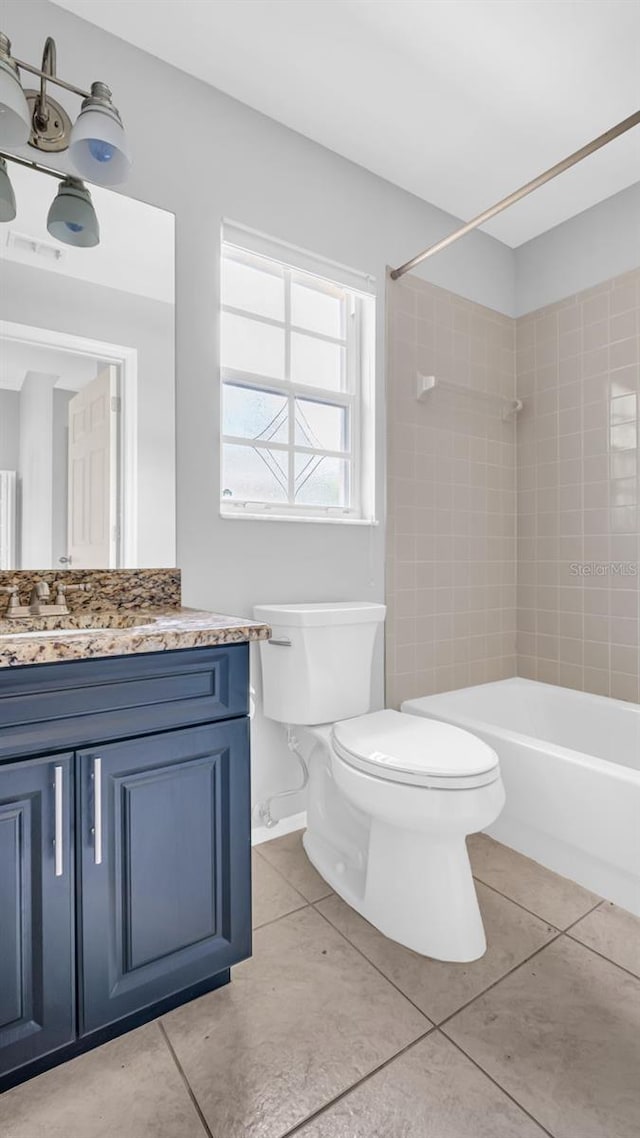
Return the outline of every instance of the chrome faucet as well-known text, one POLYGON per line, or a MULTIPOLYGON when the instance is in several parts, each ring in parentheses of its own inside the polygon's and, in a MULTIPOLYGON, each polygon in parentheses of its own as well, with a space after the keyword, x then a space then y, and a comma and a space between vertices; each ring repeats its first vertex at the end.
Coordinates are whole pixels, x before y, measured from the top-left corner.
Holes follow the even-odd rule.
POLYGON ((90 592, 92 587, 87 583, 77 584, 67 584, 63 582, 55 582, 53 586, 55 593, 55 602, 49 603, 51 591, 47 581, 39 580, 34 583, 31 593, 29 605, 29 611, 31 616, 69 615, 69 610, 66 600, 66 594, 73 591, 90 592))
POLYGON ((71 592, 91 592, 91 585, 87 583, 75 584, 67 584, 63 582, 54 582, 52 587, 55 594, 55 601, 50 603, 51 589, 46 580, 35 580, 32 587, 28 605, 20 605, 19 586, 15 584, 0 587, 0 594, 5 593, 9 598, 5 615, 8 620, 58 615, 63 616, 69 615, 69 610, 66 599, 66 595, 71 592))

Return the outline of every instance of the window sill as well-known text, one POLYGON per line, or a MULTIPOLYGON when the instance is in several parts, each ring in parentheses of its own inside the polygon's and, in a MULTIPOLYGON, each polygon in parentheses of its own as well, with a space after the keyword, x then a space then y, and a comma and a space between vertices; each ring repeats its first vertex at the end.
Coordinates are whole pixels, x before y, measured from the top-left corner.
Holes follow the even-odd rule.
POLYGON ((232 512, 220 510, 220 517, 226 521, 259 521, 288 522, 310 524, 360 526, 377 527, 380 523, 375 519, 340 517, 319 517, 288 515, 281 515, 269 512, 249 513, 232 512))

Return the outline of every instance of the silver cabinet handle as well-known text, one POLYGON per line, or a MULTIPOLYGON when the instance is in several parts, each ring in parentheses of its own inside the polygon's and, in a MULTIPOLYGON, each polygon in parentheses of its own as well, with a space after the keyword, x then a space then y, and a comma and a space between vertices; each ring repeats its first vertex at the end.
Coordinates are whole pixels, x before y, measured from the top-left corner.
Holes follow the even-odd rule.
POLYGON ((101 757, 95 757, 93 761, 94 801, 94 825, 93 829, 94 841, 94 861, 96 865, 102 864, 102 794, 101 761, 101 757))
POLYGON ((293 642, 288 638, 283 638, 279 639, 271 638, 268 641, 269 644, 275 646, 291 647, 293 642))
POLYGON ((60 878, 63 874, 63 767, 57 764, 54 769, 54 812, 55 816, 54 851, 55 876, 60 878))

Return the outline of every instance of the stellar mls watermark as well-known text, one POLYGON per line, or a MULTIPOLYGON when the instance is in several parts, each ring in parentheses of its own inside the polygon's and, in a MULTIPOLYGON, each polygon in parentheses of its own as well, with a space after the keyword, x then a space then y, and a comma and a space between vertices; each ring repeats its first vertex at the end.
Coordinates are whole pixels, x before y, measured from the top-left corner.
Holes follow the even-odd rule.
POLYGON ((632 561, 605 561, 599 562, 591 561, 589 562, 573 562, 569 564, 570 575, 590 578, 597 577, 640 577, 640 563, 632 561))

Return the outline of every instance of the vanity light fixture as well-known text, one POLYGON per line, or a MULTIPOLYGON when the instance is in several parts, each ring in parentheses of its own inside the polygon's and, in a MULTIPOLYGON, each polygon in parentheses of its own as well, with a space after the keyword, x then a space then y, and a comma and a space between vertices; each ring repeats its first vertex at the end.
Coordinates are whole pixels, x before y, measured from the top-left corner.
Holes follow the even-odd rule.
POLYGON ((52 237, 65 244, 88 248, 98 246, 100 234, 99 225, 89 190, 80 179, 70 175, 64 175, 46 166, 5 152, 0 154, 0 222, 11 222, 16 216, 16 206, 14 193, 7 170, 7 162, 12 162, 27 168, 33 169, 56 179, 60 184, 47 216, 47 228, 52 237))
POLYGON ((92 84, 90 95, 83 100, 80 114, 71 131, 69 150, 70 159, 80 174, 96 182, 106 185, 118 185, 126 180, 130 164, 130 157, 125 132, 118 112, 111 102, 111 93, 108 87, 99 81, 92 84))
POLYGON ((69 149, 69 159, 79 174, 103 185, 118 185, 126 180, 131 162, 128 144, 119 112, 113 104, 109 87, 101 82, 92 82, 91 91, 86 91, 59 78, 56 73, 56 43, 50 36, 46 39, 40 69, 11 56, 11 41, 0 31, 0 146, 15 147, 27 144, 44 153, 56 153, 69 149), (48 93, 47 84, 54 84, 82 98, 80 113, 73 127, 67 111, 48 93), (40 80, 39 90, 23 89, 19 78, 22 71, 38 76, 40 80))
POLYGON ((31 115, 25 94, 22 88, 16 62, 10 56, 10 40, 0 31, 0 136, 7 146, 21 146, 28 142, 31 129, 31 115))
POLYGON ((54 237, 66 244, 78 247, 95 247, 99 242, 99 223, 92 202, 90 193, 81 180, 68 176, 61 181, 57 194, 50 207, 47 219, 47 231, 54 237))

